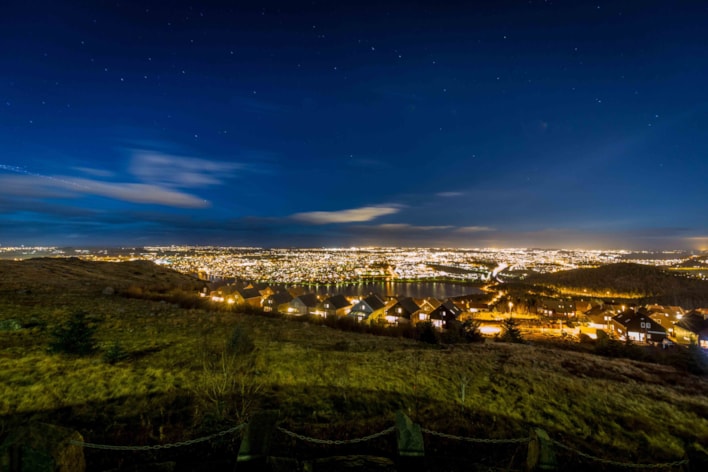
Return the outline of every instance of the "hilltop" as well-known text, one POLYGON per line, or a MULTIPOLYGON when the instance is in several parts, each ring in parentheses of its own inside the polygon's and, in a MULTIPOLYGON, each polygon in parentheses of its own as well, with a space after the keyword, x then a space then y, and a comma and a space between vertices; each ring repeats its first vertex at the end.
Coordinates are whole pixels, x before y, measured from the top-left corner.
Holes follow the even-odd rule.
POLYGON ((537 285, 555 289, 564 294, 604 297, 639 299, 644 302, 653 302, 683 306, 689 308, 708 305, 708 281, 704 281, 685 277, 661 268, 633 263, 620 263, 591 268, 584 268, 545 274, 538 274, 527 277, 524 282, 528 284, 537 285))
POLYGON ((199 290, 205 283, 194 278, 148 261, 107 262, 87 261, 73 258, 37 258, 18 261, 0 260, 0 292, 8 292, 19 291, 84 293, 99 292, 107 287, 111 287, 116 291, 122 291, 138 289, 151 292, 166 292, 172 290, 199 290))

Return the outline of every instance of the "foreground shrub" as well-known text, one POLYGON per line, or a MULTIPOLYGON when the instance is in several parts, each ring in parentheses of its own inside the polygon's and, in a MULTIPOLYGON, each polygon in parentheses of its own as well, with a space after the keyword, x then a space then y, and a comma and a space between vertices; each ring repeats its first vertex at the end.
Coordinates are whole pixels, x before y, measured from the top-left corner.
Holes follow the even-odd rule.
POLYGON ((75 312, 71 317, 64 325, 57 326, 51 333, 52 339, 49 348, 50 352, 62 353, 83 356, 93 354, 97 349, 95 337, 96 326, 90 324, 86 318, 86 314, 82 312, 75 312))
POLYGON ((692 342, 688 347, 687 354, 686 367, 689 372, 699 375, 708 375, 708 353, 692 342))
POLYGON ((430 321, 420 322, 416 327, 417 335, 417 339, 422 342, 430 344, 440 344, 440 334, 437 329, 436 330, 430 321))

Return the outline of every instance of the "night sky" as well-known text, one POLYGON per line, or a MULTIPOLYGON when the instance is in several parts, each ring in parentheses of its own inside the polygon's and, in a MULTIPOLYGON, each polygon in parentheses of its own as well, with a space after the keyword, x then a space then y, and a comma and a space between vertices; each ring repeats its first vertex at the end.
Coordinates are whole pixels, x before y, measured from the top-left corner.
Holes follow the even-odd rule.
POLYGON ((708 3, 704 1, 638 1, 282 2, 4 0, 0 4, 0 245, 132 246, 174 244, 331 247, 356 245, 482 247, 708 248, 708 3))

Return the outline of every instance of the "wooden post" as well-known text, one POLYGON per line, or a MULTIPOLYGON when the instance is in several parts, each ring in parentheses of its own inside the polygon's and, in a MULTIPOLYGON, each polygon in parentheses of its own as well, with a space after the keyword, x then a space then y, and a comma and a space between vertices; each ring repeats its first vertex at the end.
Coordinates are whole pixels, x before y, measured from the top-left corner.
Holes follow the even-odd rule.
POLYGON ((528 450, 526 470, 530 472, 535 471, 552 471, 557 470, 557 462, 550 438, 544 430, 539 428, 533 428, 531 432, 528 450))
POLYGON ((422 433, 420 425, 413 423, 400 409, 396 414, 396 431, 399 456, 408 457, 420 457, 424 456, 424 445, 422 433))
POLYGON ((240 446, 237 459, 237 462, 247 462, 255 460, 264 460, 269 455, 271 440, 279 414, 278 411, 270 410, 255 413, 246 427, 240 446))

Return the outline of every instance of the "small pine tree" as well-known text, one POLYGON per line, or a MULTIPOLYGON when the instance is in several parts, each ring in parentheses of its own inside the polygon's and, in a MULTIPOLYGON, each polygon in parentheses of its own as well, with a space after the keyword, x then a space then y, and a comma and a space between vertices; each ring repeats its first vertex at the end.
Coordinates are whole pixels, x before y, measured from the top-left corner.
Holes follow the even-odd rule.
POLYGON ((467 342, 483 342, 484 338, 480 331, 480 324, 478 321, 471 319, 466 319, 462 325, 462 330, 464 337, 467 342))
POLYGON ((95 335, 96 327, 90 324, 86 318, 86 314, 82 312, 75 312, 65 324, 56 327, 51 333, 52 337, 49 348, 51 352, 63 353, 82 356, 89 355, 95 352, 97 348, 94 336, 95 335))
POLYGON ((114 364, 129 357, 128 353, 125 350, 119 342, 113 342, 104 353, 103 357, 104 361, 110 364, 114 364))
POLYGON ((523 339, 519 325, 518 321, 511 317, 503 320, 501 324, 503 330, 501 335, 499 339, 505 342, 520 343, 524 343, 523 339))

